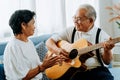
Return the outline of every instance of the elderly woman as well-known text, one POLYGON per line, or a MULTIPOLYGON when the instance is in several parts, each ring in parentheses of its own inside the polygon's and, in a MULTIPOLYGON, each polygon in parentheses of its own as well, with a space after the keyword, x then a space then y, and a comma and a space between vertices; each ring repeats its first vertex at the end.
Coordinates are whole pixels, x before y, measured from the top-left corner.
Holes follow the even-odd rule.
POLYGON ((31 40, 28 39, 28 37, 34 34, 35 27, 34 25, 35 21, 34 19, 35 13, 31 11, 27 10, 18 10, 13 13, 9 21, 9 24, 14 34, 14 36, 12 40, 8 42, 8 43, 5 49, 4 56, 4 66, 6 78, 8 80, 41 80, 42 78, 42 76, 41 71, 42 73, 45 69, 50 67, 56 64, 62 57, 60 56, 56 56, 52 57, 52 55, 48 56, 46 56, 42 64, 40 61, 39 56, 38 56, 35 48, 31 40))

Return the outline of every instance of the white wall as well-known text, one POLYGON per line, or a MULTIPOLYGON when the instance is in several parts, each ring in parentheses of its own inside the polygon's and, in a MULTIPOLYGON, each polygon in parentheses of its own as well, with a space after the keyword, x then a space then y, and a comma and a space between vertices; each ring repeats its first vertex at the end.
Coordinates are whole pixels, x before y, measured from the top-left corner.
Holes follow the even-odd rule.
POLYGON ((12 14, 15 10, 22 9, 27 9, 35 11, 35 0, 11 0, 13 1, 7 0, 3 0, 0 4, 1 8, 0 6, 1 13, 0 11, 0 22, 1 26, 0 33, 0 41, 4 40, 4 38, 11 37, 9 36, 13 35, 11 28, 10 29, 8 22, 9 24, 9 19, 12 14))
POLYGON ((113 5, 118 3, 119 1, 120 3, 120 0, 99 0, 99 4, 100 2, 99 7, 100 15, 99 13, 100 17, 100 24, 103 29, 110 35, 114 38, 115 37, 119 37, 120 35, 120 29, 119 29, 117 24, 114 22, 109 22, 109 20, 112 16, 109 15, 109 10, 106 9, 107 6, 113 6, 113 5))
MULTIPOLYGON (((5 27, 5 28, 0 30, 0 38, 2 38, 2 33, 6 31, 7 33, 9 32, 13 32, 9 30, 12 30, 7 28, 10 28, 8 24, 8 20, 11 14, 12 13, 17 9, 25 9, 23 8, 27 9, 34 10, 37 14, 38 15, 38 11, 41 15, 43 11, 44 12, 44 10, 42 11, 38 10, 36 11, 36 10, 37 8, 35 5, 37 2, 34 1, 39 1, 40 4, 40 0, 23 0, 25 1, 21 0, 13 0, 12 2, 8 0, 4 0, 1 4, 0 2, 1 7, 0 8, 1 11, 0 15, 2 15, 0 20, 0 24, 2 24, 1 28, 2 27, 6 26, 5 27), (4 10, 3 8, 4 6, 4 10), (6 14, 3 14, 4 13, 6 14)), ((116 3, 116 1, 120 1, 120 0, 94 0, 96 1, 94 6, 96 9, 99 8, 100 9, 96 11, 98 11, 97 14, 98 18, 97 16, 98 21, 100 21, 100 25, 105 31, 113 37, 119 36, 120 34, 120 29, 118 29, 117 25, 112 22, 113 23, 108 22, 111 17, 110 18, 109 11, 104 8, 107 6, 112 6, 113 2, 116 3), (95 5, 98 5, 98 7, 97 6, 95 5), (97 2, 98 1, 100 2, 97 2), (100 20, 99 19, 100 17, 100 20)), ((71 18, 72 18, 74 12, 76 11, 72 11, 73 13, 69 13, 71 12, 71 10, 75 10, 73 8, 77 7, 80 3, 81 5, 81 1, 79 0, 70 0, 67 2, 71 2, 72 4, 72 8, 68 8, 66 7, 67 9, 67 13, 70 14, 65 16, 67 16, 68 20, 67 18, 67 22, 63 21, 64 22, 68 24, 69 21, 71 24, 67 25, 68 26, 72 24, 74 24, 71 22, 73 22, 71 18), (76 2, 74 1, 78 1, 77 3, 79 4, 73 4, 73 2, 76 2), (69 19, 68 16, 70 17, 69 19)), ((40 22, 38 23, 47 22, 43 20, 45 19, 44 18, 41 20, 39 20, 40 22)), ((91 1, 87 0, 85 1, 84 2, 84 3, 88 3, 91 1)), ((70 5, 66 5, 69 7, 71 7, 71 3, 70 5)), ((44 6, 40 8, 41 9, 43 9, 44 6)), ((59 13, 58 10, 57 13, 59 13)), ((59 15, 56 16, 59 17, 59 15)), ((56 22, 58 22, 57 19, 56 22)), ((99 25, 98 22, 97 25, 99 25)), ((41 27, 40 31, 42 29, 41 27)), ((41 5, 43 4, 42 2, 41 5)), ((50 13, 49 11, 48 13, 50 13)), ((40 16, 38 16, 36 16, 38 17, 40 16)), ((39 18, 41 19, 41 17, 39 18)), ((62 24, 61 22, 60 24, 62 24)))
MULTIPOLYGON (((99 4, 100 2, 99 7, 100 15, 99 13, 100 17, 100 24, 103 29, 113 38, 118 37, 120 37, 120 29, 119 29, 117 24, 114 22, 109 22, 109 20, 112 16, 109 15, 109 11, 106 9, 104 8, 107 6, 112 6, 112 5, 117 3, 117 1, 120 1, 120 0, 99 0, 99 4)), ((113 53, 115 54, 119 54, 120 52, 120 42, 116 44, 114 45, 116 45, 113 49, 113 53)))
MULTIPOLYGON (((113 25, 114 29, 114 37, 120 37, 120 28, 117 27, 119 26, 115 23, 113 24, 114 26, 113 25)), ((120 0, 113 0, 113 4, 117 4, 119 2, 120 4, 120 0)), ((119 14, 120 14, 120 13, 119 12, 119 14)))
POLYGON ((103 28, 107 33, 113 37, 114 35, 114 30, 113 23, 110 23, 109 20, 111 18, 109 14, 109 12, 106 8, 107 6, 111 6, 112 4, 112 0, 99 0, 99 10, 100 14, 99 12, 100 18, 100 24, 101 28, 103 28))

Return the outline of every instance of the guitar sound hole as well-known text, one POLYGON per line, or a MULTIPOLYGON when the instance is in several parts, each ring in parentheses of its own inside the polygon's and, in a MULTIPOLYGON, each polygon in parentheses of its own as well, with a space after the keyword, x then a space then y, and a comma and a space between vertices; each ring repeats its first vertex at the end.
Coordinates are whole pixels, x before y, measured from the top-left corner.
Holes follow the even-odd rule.
POLYGON ((78 53, 77 49, 74 49, 70 52, 69 57, 70 59, 74 59, 78 54, 78 53))

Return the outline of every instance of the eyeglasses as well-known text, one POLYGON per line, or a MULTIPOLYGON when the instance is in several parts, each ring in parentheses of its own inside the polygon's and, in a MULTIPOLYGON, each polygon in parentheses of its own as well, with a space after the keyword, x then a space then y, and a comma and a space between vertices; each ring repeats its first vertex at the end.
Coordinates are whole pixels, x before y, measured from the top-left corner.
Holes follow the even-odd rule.
POLYGON ((79 17, 75 17, 74 15, 73 20, 78 22, 80 22, 78 21, 83 22, 85 21, 89 18, 85 17, 81 18, 79 17))

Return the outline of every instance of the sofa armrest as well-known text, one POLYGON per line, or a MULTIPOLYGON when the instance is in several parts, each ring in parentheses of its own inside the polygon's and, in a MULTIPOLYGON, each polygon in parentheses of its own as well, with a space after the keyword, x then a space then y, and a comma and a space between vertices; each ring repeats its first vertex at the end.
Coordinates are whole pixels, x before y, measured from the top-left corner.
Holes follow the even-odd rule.
POLYGON ((0 55, 0 64, 3 64, 3 55, 0 55))
POLYGON ((4 64, 0 64, 0 80, 6 80, 5 77, 3 65, 4 64))
POLYGON ((120 80, 120 74, 119 76, 120 72, 120 67, 112 67, 114 68, 109 68, 110 71, 114 77, 114 80, 120 80))

